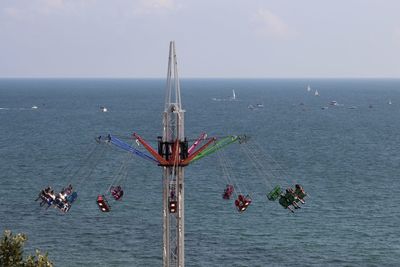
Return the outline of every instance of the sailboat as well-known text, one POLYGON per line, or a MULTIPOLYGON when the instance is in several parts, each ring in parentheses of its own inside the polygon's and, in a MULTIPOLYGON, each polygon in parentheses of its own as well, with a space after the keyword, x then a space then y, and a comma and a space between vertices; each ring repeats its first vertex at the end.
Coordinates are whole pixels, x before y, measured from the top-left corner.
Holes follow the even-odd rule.
POLYGON ((235 101, 236 101, 236 95, 234 90, 232 90, 232 98, 231 96, 230 100, 235 101))
POLYGON ((391 105, 392 103, 390 99, 389 98, 388 104, 391 105))
POLYGON ((219 99, 221 98, 212 98, 213 101, 238 101, 238 98, 237 100, 235 92, 236 91, 232 90, 232 96, 227 97, 229 98, 225 98, 219 99))
POLYGON ((314 95, 317 96, 319 96, 319 94, 317 90, 316 89, 314 95))
POLYGON ((311 90, 311 88, 309 84, 307 87, 307 92, 310 92, 311 90))

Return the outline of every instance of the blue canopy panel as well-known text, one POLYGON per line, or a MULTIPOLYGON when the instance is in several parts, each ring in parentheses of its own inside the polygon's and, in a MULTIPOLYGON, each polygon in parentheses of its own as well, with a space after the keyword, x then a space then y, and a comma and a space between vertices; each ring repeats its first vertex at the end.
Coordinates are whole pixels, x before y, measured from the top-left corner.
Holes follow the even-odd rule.
POLYGON ((149 160, 153 162, 158 164, 159 162, 159 161, 137 149, 133 147, 119 139, 115 137, 110 135, 110 142, 114 145, 129 152, 133 154, 141 157, 144 159, 149 160))

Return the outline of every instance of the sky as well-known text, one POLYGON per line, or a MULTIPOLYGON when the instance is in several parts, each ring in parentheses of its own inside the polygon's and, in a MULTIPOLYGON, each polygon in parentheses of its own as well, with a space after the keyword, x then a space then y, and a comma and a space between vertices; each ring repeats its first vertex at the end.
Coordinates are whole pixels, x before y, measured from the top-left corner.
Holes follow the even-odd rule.
POLYGON ((166 77, 169 42, 175 39, 180 77, 187 78, 400 78, 400 0, 394 0, 218 0, 0 0, 0 77, 88 77, 111 78, 162 78, 166 77))

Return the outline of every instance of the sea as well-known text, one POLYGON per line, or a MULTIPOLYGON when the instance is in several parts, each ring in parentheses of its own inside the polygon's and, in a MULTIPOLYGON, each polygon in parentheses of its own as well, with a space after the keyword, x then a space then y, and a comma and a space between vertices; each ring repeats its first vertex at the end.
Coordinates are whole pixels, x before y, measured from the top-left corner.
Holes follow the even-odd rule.
MULTIPOLYGON (((190 144, 204 131, 208 137, 245 136, 246 141, 233 143, 220 151, 185 167, 185 266, 398 266, 400 262, 400 176, 400 79, 181 79, 182 106, 185 110, 185 133, 190 144), (293 213, 265 197, 276 185, 284 189, 300 183, 308 194, 300 208, 293 213), (234 206, 234 199, 226 200, 221 197, 226 184, 234 184, 237 194, 249 195, 253 201, 245 212, 239 213, 234 206), (233 89, 237 99, 232 100, 233 89)), ((135 132, 156 148, 157 137, 161 135, 166 83, 164 79, 0 79, 0 232, 9 229, 14 233, 25 233, 28 237, 25 247, 25 255, 34 254, 36 249, 47 253, 56 266, 162 266, 162 169, 156 165, 109 144, 96 142, 95 137, 111 134, 138 148, 131 135, 135 132), (35 200, 42 189, 49 186, 59 191, 71 183, 79 197, 66 214, 53 207, 43 208, 35 200), (101 213, 96 203, 97 195, 107 195, 112 210, 108 213, 101 213), (121 185, 125 193, 121 201, 116 201, 107 193, 111 185, 121 185)))

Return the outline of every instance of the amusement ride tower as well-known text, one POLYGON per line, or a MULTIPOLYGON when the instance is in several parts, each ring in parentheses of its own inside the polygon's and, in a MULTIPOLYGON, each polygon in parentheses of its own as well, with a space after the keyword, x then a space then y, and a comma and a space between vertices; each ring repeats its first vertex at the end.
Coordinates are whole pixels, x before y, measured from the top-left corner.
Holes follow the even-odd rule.
POLYGON ((163 266, 184 266, 184 165, 180 164, 188 155, 188 146, 184 134, 184 111, 181 104, 180 87, 177 66, 177 62, 174 42, 170 43, 166 88, 165 105, 163 116, 163 135, 161 140, 159 140, 159 152, 165 159, 169 160, 169 156, 173 156, 171 165, 162 166, 163 170, 163 266), (175 153, 169 153, 175 150, 175 153))
POLYGON ((184 267, 184 167, 197 157, 201 157, 201 153, 216 139, 212 138, 201 147, 195 151, 195 147, 204 139, 204 134, 189 148, 184 133, 184 111, 181 104, 180 87, 178 75, 176 54, 173 40, 170 44, 166 89, 165 104, 163 115, 163 135, 158 137, 158 152, 154 149, 141 138, 138 134, 134 133, 134 137, 143 145, 154 158, 163 170, 163 267, 175 266, 184 267))
MULTIPOLYGON (((120 140, 114 136, 108 135, 108 142, 156 164, 162 168, 163 172, 163 267, 169 267, 171 266, 184 267, 184 168, 192 162, 211 154, 224 147, 239 140, 240 136, 227 136, 218 141, 214 138, 206 138, 206 134, 202 133, 196 141, 188 148, 188 142, 184 134, 184 111, 182 108, 175 47, 175 42, 170 42, 167 77, 165 101, 163 116, 163 135, 158 137, 158 150, 153 148, 141 137, 135 132, 133 136, 151 155, 146 154, 120 140), (203 141, 205 143, 199 148, 197 148, 203 141)), ((111 210, 101 195, 98 203, 101 211, 105 212, 111 210)))

